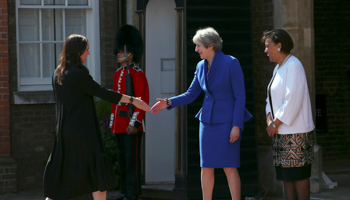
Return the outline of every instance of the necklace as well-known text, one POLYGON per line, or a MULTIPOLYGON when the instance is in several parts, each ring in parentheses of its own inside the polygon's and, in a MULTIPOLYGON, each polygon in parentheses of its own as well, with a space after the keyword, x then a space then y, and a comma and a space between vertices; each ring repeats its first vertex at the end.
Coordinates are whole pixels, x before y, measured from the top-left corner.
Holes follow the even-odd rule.
POLYGON ((285 64, 285 63, 289 58, 291 55, 290 53, 284 60, 280 66, 279 65, 278 69, 285 64))
POLYGON ((210 69, 211 65, 212 64, 208 63, 208 72, 210 69))

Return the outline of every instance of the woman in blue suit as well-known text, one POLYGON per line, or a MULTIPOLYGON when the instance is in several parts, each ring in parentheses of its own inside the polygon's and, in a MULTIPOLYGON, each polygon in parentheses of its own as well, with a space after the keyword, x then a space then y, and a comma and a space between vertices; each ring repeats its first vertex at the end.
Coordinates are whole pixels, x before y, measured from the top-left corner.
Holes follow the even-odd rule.
POLYGON ((170 109, 193 102, 203 90, 206 93, 203 101, 203 106, 196 116, 200 121, 200 146, 201 168, 202 194, 204 200, 211 200, 214 184, 214 168, 223 168, 227 178, 231 194, 233 200, 239 200, 241 184, 239 175, 237 169, 240 165, 240 144, 243 127, 244 122, 249 120, 252 116, 245 108, 245 93, 244 78, 241 67, 237 59, 231 56, 225 54, 221 51, 222 45, 222 40, 218 33, 212 28, 206 28, 197 30, 196 34, 193 38, 193 42, 196 44, 195 51, 198 52, 202 60, 197 65, 195 75, 193 80, 186 93, 173 97, 162 99, 157 98, 158 102, 152 107, 152 113, 158 113, 165 108, 170 109))

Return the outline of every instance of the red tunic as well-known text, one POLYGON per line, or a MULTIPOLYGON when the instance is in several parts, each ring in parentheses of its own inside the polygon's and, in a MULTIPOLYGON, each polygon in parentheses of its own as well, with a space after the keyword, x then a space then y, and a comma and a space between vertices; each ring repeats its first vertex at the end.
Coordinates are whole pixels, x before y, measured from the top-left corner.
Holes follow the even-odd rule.
MULTIPOLYGON (((125 70, 125 68, 121 67, 115 72, 114 77, 113 90, 125 95, 126 91, 125 74, 130 73, 132 77, 134 90, 134 97, 141 97, 142 100, 148 104, 149 104, 149 89, 147 80, 145 75, 141 69, 137 66, 132 66, 129 70, 125 70)), ((130 125, 138 128, 138 132, 143 130, 142 121, 145 115, 145 111, 135 107, 133 114, 131 119, 118 115, 119 111, 120 110, 128 112, 128 104, 122 106, 120 103, 117 105, 112 104, 111 122, 110 123, 112 133, 125 133, 128 126, 130 125)))

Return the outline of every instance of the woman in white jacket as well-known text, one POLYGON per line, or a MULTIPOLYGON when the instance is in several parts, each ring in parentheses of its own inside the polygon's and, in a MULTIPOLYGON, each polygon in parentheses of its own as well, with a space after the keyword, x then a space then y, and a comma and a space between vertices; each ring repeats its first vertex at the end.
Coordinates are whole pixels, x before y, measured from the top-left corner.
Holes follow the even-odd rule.
POLYGON ((309 178, 311 175, 311 165, 314 157, 313 148, 313 140, 311 132, 314 128, 310 99, 305 72, 302 64, 296 57, 290 54, 290 52, 294 45, 292 40, 288 33, 281 29, 276 29, 264 32, 261 40, 265 45, 265 51, 271 62, 276 62, 277 64, 273 72, 273 75, 267 89, 266 112, 267 132, 273 139, 273 159, 276 172, 276 178, 284 182, 285 194, 287 200, 305 200, 309 199, 310 193, 310 187, 309 178))

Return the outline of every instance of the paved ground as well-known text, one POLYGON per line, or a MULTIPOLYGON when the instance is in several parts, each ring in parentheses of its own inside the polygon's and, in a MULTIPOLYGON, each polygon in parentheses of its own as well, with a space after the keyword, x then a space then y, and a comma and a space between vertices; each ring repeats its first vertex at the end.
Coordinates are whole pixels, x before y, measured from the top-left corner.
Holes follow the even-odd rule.
MULTIPOLYGON (((324 162, 323 170, 331 180, 333 182, 337 182, 338 186, 333 189, 323 189, 320 194, 311 194, 311 200, 350 200, 350 160, 344 160, 340 161, 324 162)), ((36 190, 20 191, 16 193, 11 193, 0 195, 0 200, 44 200, 42 193, 42 189, 38 189, 36 190)), ((266 197, 262 200, 284 200, 284 198, 280 197, 266 197)), ((115 195, 118 193, 117 190, 112 192, 108 192, 106 196, 115 195)), ((87 197, 84 197, 75 199, 73 200, 87 200, 92 199, 87 197)))

